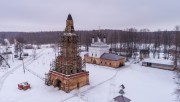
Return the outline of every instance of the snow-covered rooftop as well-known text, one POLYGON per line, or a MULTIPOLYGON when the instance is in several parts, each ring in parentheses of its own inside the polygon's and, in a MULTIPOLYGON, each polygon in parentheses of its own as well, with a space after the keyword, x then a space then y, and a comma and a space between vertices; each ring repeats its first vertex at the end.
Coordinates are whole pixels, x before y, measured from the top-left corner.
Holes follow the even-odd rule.
POLYGON ((125 59, 126 58, 115 54, 109 53, 105 53, 103 54, 102 54, 100 58, 104 59, 115 60, 125 59))
POLYGON ((144 59, 144 62, 159 63, 160 64, 173 65, 173 61, 171 60, 159 59, 147 58, 148 59, 144 59))
POLYGON ((91 46, 92 47, 109 47, 106 43, 102 42, 94 42, 96 43, 92 43, 91 46))

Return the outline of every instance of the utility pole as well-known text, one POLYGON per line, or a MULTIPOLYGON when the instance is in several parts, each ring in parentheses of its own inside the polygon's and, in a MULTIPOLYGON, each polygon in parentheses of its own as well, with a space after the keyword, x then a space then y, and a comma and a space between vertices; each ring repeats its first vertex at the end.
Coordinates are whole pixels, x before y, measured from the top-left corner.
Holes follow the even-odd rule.
POLYGON ((25 67, 23 59, 22 58, 23 67, 23 71, 25 75, 25 67))

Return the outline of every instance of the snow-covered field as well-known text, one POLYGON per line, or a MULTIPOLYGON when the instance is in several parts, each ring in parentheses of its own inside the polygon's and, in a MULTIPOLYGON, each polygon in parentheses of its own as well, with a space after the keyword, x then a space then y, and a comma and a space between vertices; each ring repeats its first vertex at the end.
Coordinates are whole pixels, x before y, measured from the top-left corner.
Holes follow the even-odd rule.
MULTIPOLYGON (((139 64, 134 64, 130 62, 123 67, 118 69, 114 69, 109 67, 101 66, 90 64, 86 64, 86 68, 90 73, 90 85, 83 87, 78 90, 74 90, 69 93, 65 93, 65 92, 57 89, 52 86, 46 86, 43 80, 39 78, 40 77, 44 77, 44 74, 48 72, 50 68, 50 62, 54 59, 55 55, 53 49, 49 48, 41 48, 43 49, 38 49, 37 53, 38 53, 36 60, 35 60, 30 56, 25 59, 24 58, 25 68, 29 69, 39 75, 38 77, 33 74, 26 70, 24 75, 22 64, 22 61, 15 59, 11 63, 12 68, 5 70, 0 69, 0 102, 109 102, 115 97, 119 95, 120 85, 123 84, 125 85, 125 96, 129 98, 134 102, 173 102, 177 98, 173 93, 176 87, 176 85, 173 79, 175 75, 172 71, 163 70, 159 69, 144 67, 139 64), (17 85, 18 84, 27 80, 31 85, 31 89, 26 91, 18 90, 17 85)), ((28 49, 27 52, 31 53, 33 51, 28 49)))

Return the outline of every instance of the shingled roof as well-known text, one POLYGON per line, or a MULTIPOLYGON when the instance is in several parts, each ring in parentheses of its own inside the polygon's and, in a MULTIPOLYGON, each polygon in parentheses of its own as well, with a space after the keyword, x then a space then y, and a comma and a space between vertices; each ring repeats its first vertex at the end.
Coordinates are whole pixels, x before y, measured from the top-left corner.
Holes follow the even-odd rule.
POLYGON ((106 53, 102 54, 100 58, 104 59, 113 60, 117 60, 124 59, 124 57, 114 54, 109 53, 106 53))
POLYGON ((117 102, 130 102, 131 100, 124 96, 121 95, 116 97, 113 99, 117 102))

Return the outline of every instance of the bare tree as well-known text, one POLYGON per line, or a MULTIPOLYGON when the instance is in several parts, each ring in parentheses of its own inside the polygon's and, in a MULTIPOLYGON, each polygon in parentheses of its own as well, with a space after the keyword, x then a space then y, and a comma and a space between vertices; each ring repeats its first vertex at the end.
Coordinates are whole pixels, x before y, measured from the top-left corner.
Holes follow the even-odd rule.
POLYGON ((23 37, 19 36, 17 38, 16 36, 17 46, 17 50, 19 53, 19 58, 22 59, 23 48, 25 41, 23 37))
POLYGON ((177 79, 176 77, 177 81, 176 79, 177 87, 176 92, 175 92, 177 95, 177 99, 180 100, 180 68, 178 68, 178 63, 177 65, 178 61, 178 60, 180 56, 179 50, 180 46, 180 40, 179 42, 180 38, 179 39, 180 35, 180 32, 179 34, 180 26, 175 26, 175 44, 174 42, 175 45, 174 58, 175 56, 174 61, 174 66, 176 69, 176 73, 177 79))
POLYGON ((179 34, 180 26, 175 26, 175 46, 174 59, 174 63, 175 69, 177 66, 178 58, 178 54, 179 44, 179 40, 178 42, 179 38, 177 37, 180 37, 179 34))
POLYGON ((164 31, 163 34, 163 49, 164 55, 164 59, 168 59, 168 40, 167 31, 164 31))
POLYGON ((153 54, 153 58, 157 57, 155 56, 158 55, 158 60, 160 57, 160 33, 162 32, 159 31, 157 32, 155 32, 154 39, 154 43, 153 54))

